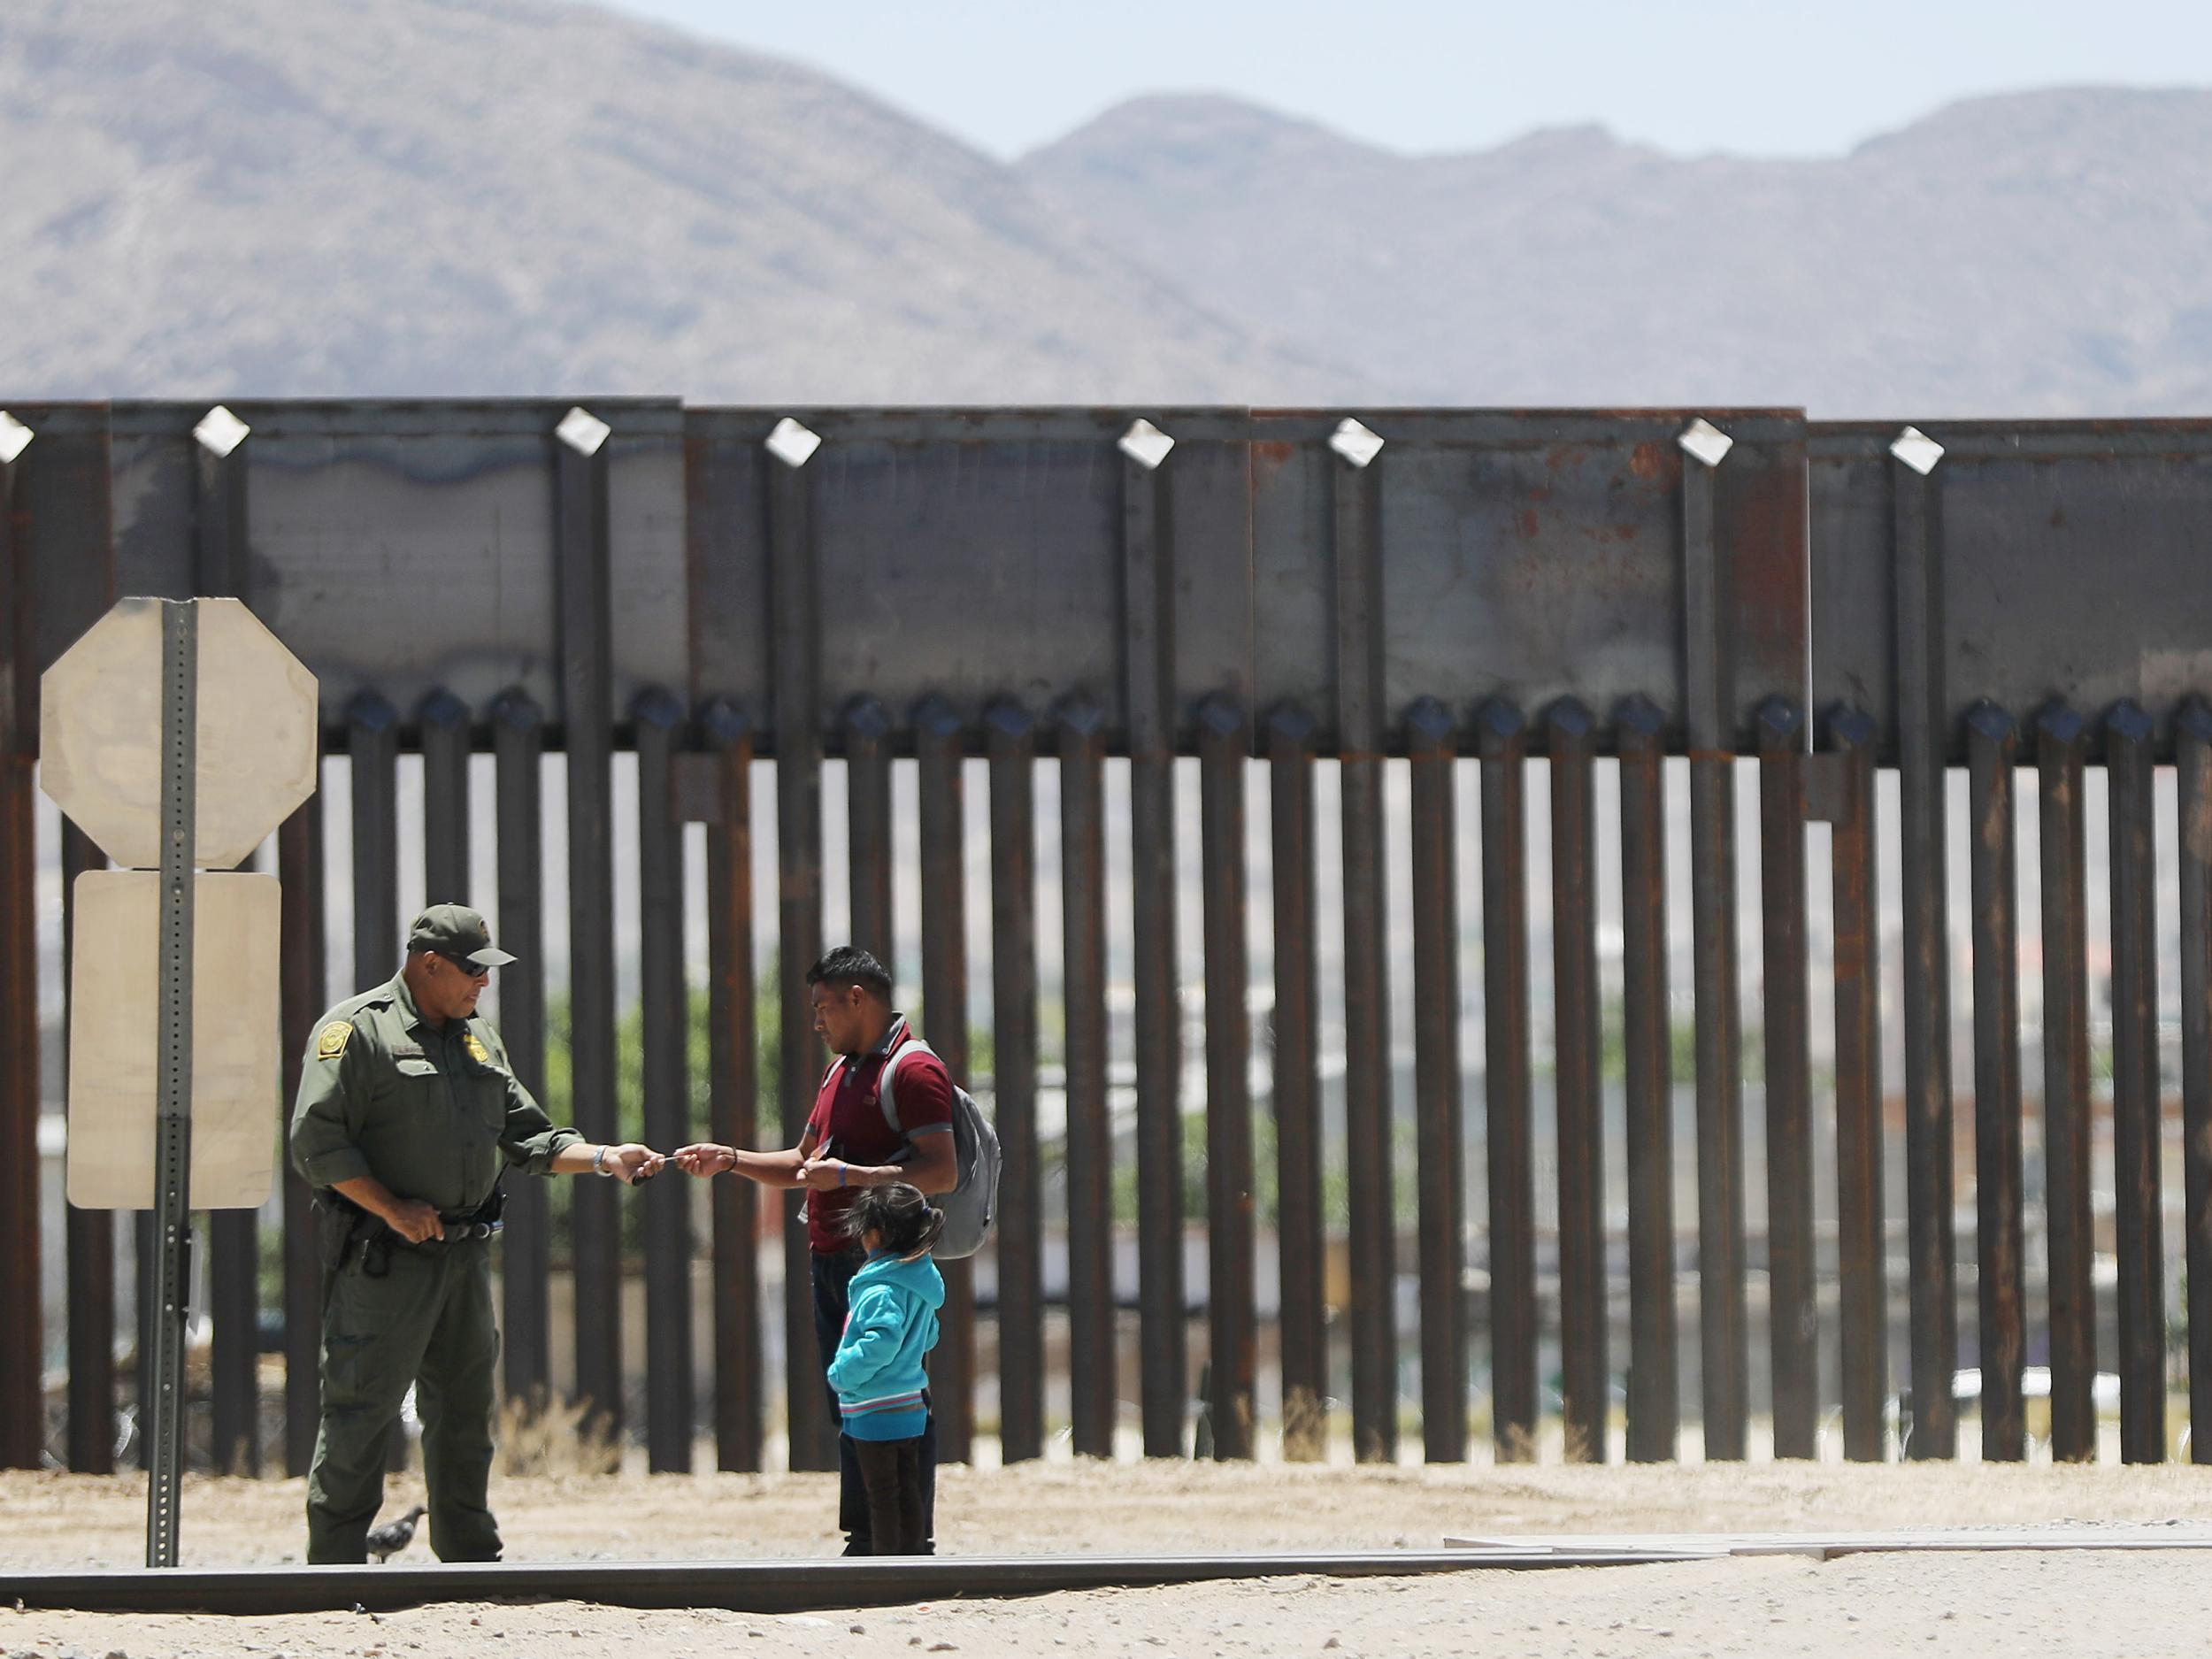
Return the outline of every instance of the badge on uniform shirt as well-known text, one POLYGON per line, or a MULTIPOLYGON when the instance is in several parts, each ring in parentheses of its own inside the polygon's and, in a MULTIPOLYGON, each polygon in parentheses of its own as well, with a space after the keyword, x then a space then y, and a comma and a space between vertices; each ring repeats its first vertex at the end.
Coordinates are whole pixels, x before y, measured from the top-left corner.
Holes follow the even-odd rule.
POLYGON ((463 1040, 465 1048, 471 1057, 480 1064, 489 1066, 493 1063, 487 1048, 473 1032, 465 1032, 463 1040))
POLYGON ((349 1021, 335 1020, 326 1025, 319 1034, 316 1055, 319 1059, 332 1059, 341 1056, 354 1032, 349 1021))

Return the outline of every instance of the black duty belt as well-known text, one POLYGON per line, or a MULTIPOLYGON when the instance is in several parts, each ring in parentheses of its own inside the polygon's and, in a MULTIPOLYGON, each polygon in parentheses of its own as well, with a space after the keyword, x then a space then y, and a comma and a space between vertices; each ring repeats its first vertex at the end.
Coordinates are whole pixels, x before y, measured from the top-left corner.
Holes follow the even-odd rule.
POLYGON ((465 1245, 486 1241, 503 1232, 503 1222, 496 1214, 488 1217, 480 1210, 456 1215, 441 1214, 443 1238, 429 1238, 411 1245, 394 1233, 394 1240, 405 1248, 433 1254, 465 1245))

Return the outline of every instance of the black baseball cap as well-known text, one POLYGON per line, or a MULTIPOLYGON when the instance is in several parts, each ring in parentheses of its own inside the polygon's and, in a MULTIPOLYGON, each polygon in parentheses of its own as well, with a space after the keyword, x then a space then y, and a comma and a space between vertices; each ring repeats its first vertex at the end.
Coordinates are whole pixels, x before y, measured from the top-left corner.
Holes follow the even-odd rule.
POLYGON ((514 963, 518 958, 492 946, 488 925, 480 912, 459 903, 433 904, 419 915, 411 926, 407 944, 408 952, 432 951, 484 971, 514 963))

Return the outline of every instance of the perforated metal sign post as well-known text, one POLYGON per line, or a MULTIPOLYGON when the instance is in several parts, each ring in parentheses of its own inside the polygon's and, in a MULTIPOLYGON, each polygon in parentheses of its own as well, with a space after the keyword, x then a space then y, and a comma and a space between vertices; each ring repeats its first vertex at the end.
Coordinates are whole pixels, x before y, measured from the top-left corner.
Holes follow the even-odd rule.
POLYGON ((189 602, 165 606, 163 641, 163 741, 156 1208, 157 1265, 151 1440, 147 1531, 147 1565, 173 1568, 178 1559, 181 1461, 180 1428, 190 1234, 188 1201, 192 1096, 193 928, 196 883, 194 859, 198 643, 197 607, 189 602))
POLYGON ((314 787, 314 679, 236 600, 121 600, 49 670, 42 684, 42 749, 47 792, 127 871, 82 876, 72 1033, 70 1197, 81 1208, 153 1208, 157 1252, 150 1330, 148 1567, 175 1567, 178 1555, 191 1208, 257 1207, 271 1189, 267 1112, 277 1091, 275 881, 270 877, 201 873, 240 863, 314 787), (195 988, 204 984, 214 996, 219 1070, 195 1071, 195 988), (142 1072, 146 1049, 153 1051, 153 1177, 117 1148, 144 1131, 142 1072), (157 964, 150 1007, 139 975, 145 937, 148 865, 159 868, 152 926, 157 964), (202 894, 209 895, 226 959, 203 967, 196 947, 202 894), (195 1118, 227 1156, 194 1179, 195 1118))

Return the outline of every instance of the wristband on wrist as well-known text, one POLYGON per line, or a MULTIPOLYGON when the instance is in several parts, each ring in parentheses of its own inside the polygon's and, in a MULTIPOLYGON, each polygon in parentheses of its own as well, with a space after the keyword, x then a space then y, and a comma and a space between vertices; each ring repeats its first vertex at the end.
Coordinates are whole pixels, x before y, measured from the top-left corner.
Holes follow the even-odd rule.
POLYGON ((606 1173, 603 1164, 610 1147, 603 1144, 596 1148, 591 1167, 594 1173, 603 1175, 606 1173))
POLYGON ((838 1184, 841 1187, 847 1185, 850 1164, 841 1161, 838 1166, 838 1184))

